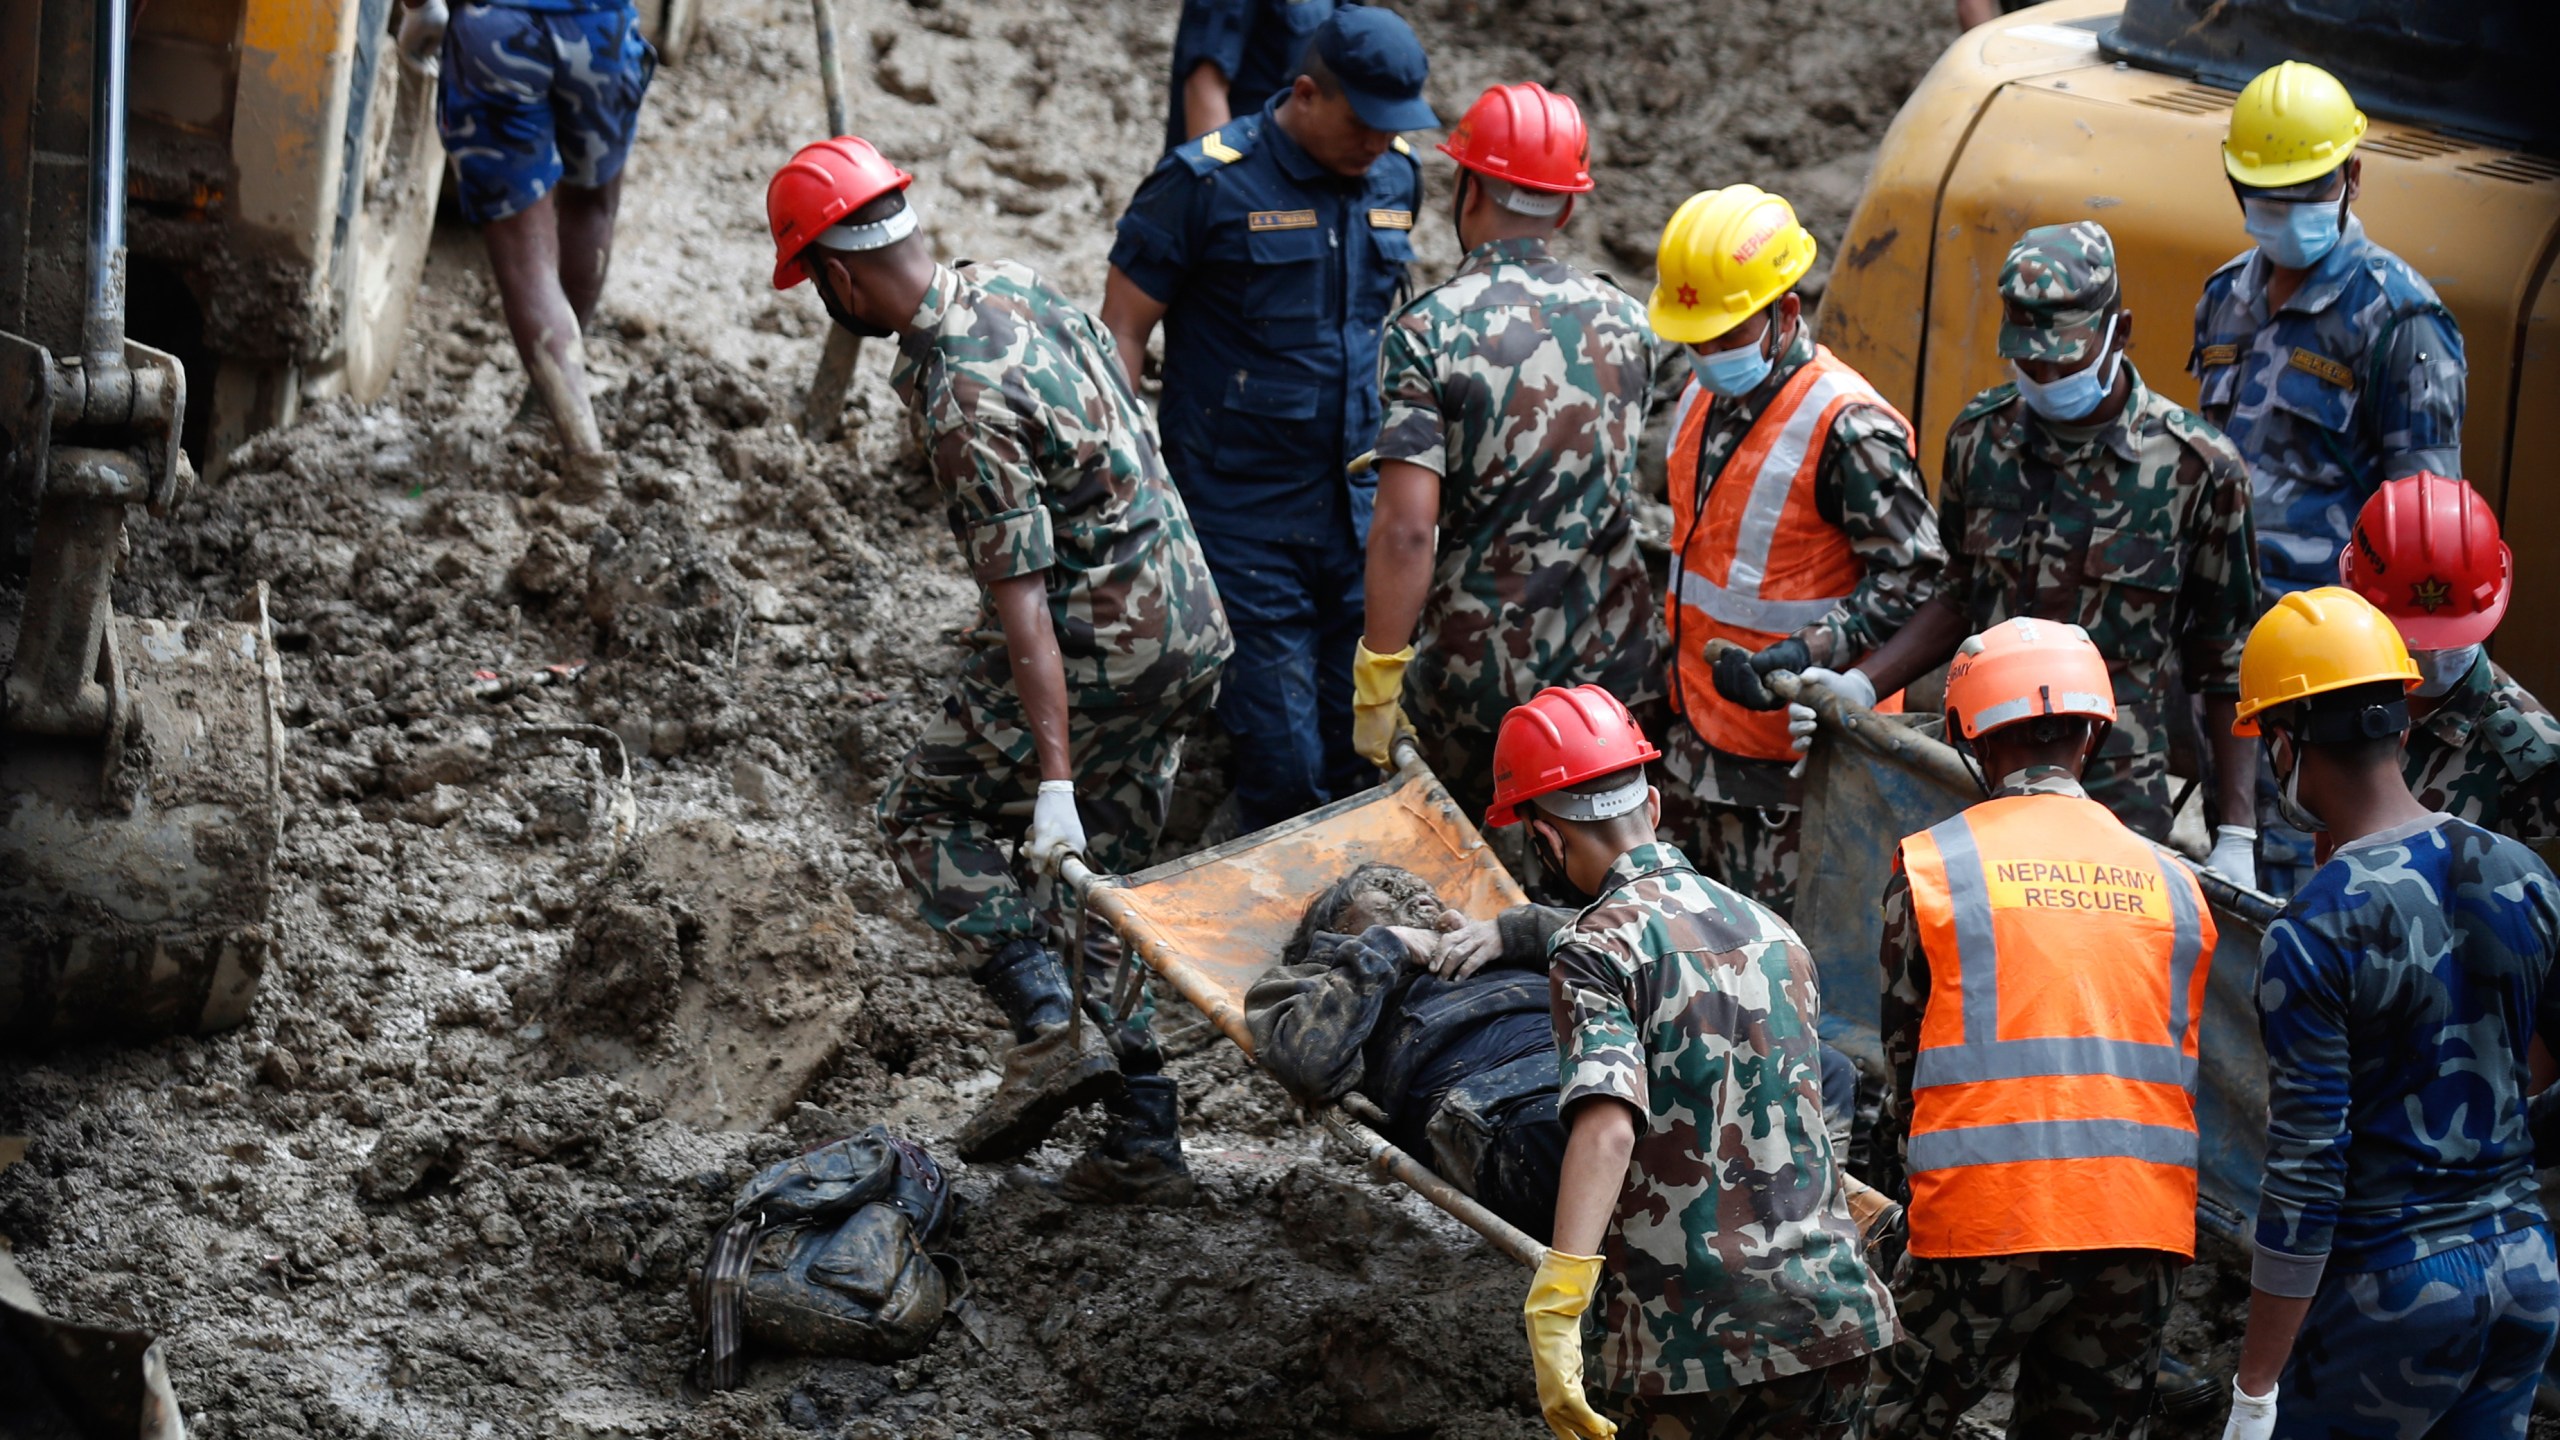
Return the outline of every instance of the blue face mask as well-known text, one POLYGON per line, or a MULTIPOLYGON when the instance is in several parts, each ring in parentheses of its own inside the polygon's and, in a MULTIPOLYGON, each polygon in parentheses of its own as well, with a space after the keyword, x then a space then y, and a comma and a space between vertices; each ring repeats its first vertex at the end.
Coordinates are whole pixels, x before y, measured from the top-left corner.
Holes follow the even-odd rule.
MULTIPOLYGON (((1701 387, 1712 395, 1738 397, 1752 393, 1765 382, 1774 369, 1774 356, 1762 353, 1769 334, 1765 331, 1761 343, 1713 353, 1702 353, 1693 347, 1686 347, 1689 364, 1701 387)), ((1779 322, 1772 314, 1769 329, 1774 330, 1779 322)))
POLYGON ((2013 360, 2010 364, 2012 377, 2029 409, 2044 419, 2062 423, 2078 422, 2100 407, 2113 390, 2120 355, 2111 350, 2117 317, 2111 316, 2100 343, 2104 358, 2046 384, 2031 379, 2013 360))
POLYGON ((2337 199, 2298 202, 2244 199, 2244 227, 2272 264, 2289 270, 2306 270, 2317 264, 2338 242, 2342 233, 2341 204, 2337 199))

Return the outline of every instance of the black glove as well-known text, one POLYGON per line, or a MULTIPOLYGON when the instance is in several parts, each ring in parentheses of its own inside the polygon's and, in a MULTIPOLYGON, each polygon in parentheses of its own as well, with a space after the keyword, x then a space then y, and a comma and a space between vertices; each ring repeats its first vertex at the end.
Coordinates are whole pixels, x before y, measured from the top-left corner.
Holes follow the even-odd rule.
POLYGON ((1762 677, 1776 671, 1799 672, 1811 665, 1808 647, 1799 637, 1788 637, 1750 655, 1734 650, 1721 651, 1714 665, 1713 678, 1717 691, 1731 702, 1756 711, 1776 711, 1787 703, 1769 691, 1762 677))

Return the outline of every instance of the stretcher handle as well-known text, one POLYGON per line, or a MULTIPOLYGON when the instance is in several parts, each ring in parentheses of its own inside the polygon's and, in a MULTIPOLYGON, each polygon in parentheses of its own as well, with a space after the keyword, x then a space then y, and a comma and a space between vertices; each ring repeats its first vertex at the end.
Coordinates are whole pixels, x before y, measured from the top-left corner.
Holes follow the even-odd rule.
MULTIPOLYGON (((1981 783, 1954 747, 1865 707, 1851 705, 1826 686, 1806 686, 1794 672, 1776 671, 1762 676, 1767 689, 1782 700, 1808 706, 1827 730, 1847 736, 1879 758, 1960 794, 1980 794, 1981 783)), ((2281 914, 2282 903, 2260 891, 2236 885, 2169 846, 2152 841, 2154 850, 2185 863, 2211 902, 2264 928, 2281 914)), ((1719 637, 1708 641, 1705 652, 1710 664, 1723 648, 1749 653, 1745 648, 1719 637)))
POLYGON ((1543 1262, 1548 1248, 1486 1209, 1483 1205, 1391 1143, 1370 1126, 1343 1113, 1340 1109, 1327 1107, 1317 1117, 1329 1133, 1359 1153, 1370 1166, 1396 1179, 1482 1236, 1498 1250, 1531 1270, 1543 1262))

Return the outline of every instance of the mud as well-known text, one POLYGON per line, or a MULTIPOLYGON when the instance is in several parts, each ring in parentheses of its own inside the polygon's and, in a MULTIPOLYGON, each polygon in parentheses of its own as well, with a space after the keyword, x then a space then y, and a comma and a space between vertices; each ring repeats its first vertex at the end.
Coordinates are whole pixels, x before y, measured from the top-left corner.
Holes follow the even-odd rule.
MULTIPOLYGON (((772 292, 761 181, 824 114, 803 10, 758 0, 711 13, 684 64, 660 71, 628 182, 615 272, 586 350, 612 481, 564 483, 545 427, 515 421, 525 390, 473 235, 440 234, 391 397, 365 410, 325 404, 238 452, 226 477, 137 531, 118 606, 145 616, 225 615, 258 580, 269 583, 291 699, 274 955, 250 1023, 216 1038, 63 1052, 0 1066, 0 1126, 33 1142, 0 1180, 0 1231, 51 1308, 161 1333, 192 1430, 202 1437, 1405 1435, 1540 1435, 1516 1313, 1523 1276, 1433 1209, 1352 1170, 1274 1087, 1185 1015, 1164 1015, 1202 1200, 1181 1211, 1074 1209, 1041 1189, 1090 1134, 1078 1120, 1022 1167, 959 1169, 955 1250, 972 1274, 977 1319, 894 1367, 767 1356, 735 1393, 695 1388, 687 1279, 736 1187, 760 1164, 877 1120, 940 1144, 994 1082, 998 1016, 911 915, 869 813, 887 769, 934 713, 975 598, 886 390, 887 345, 864 346, 840 446, 805 446, 784 423, 818 357, 823 317, 806 295, 772 292)), ((1492 79, 1547 78, 1593 111, 1603 189, 1575 223, 1573 251, 1640 284, 1659 223, 1689 190, 1748 178, 1791 194, 1834 243, 1880 128, 1947 37, 1944 6, 1754 0, 1428 1, 1408 7, 1435 53, 1434 101, 1449 116, 1492 79)), ((858 127, 915 171, 927 235, 944 254, 1025 259, 1097 304, 1111 221, 1154 157, 1174 6, 1133 0, 841 0, 858 127)), ((1196 750, 1168 850, 1218 834, 1218 743, 1196 750)), ((1437 218, 1417 228, 1426 279, 1446 272, 1456 244, 1437 218)))

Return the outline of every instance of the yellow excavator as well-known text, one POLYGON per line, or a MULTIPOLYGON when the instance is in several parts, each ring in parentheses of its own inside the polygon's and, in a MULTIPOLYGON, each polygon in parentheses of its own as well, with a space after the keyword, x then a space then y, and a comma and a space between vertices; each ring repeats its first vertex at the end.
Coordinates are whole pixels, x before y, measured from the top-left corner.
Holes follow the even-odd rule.
MULTIPOLYGON (((2145 381, 2192 406, 2196 385, 2185 369, 2194 308, 2208 274, 2249 245, 2218 154, 2236 91, 2259 71, 2284 59, 2306 60, 2338 74, 2370 117, 2358 211, 2371 235, 2426 275, 2461 324, 2469 366, 2463 461, 2469 479, 2497 508, 2518 562, 2512 617, 2560 612, 2560 568, 2537 562, 2560 552, 2560 142, 2560 106, 2551 99, 2549 65, 2560 52, 2560 7, 2525 0, 2054 0, 1967 31, 1937 62, 1892 122, 1842 246, 1818 317, 1822 338, 1915 421, 1922 467, 1935 477, 1949 423, 1973 394, 2008 377, 1994 347, 2000 311, 1992 290, 2009 245, 2029 226, 2093 218, 2114 235, 2126 304, 2139 318, 2145 381)), ((2560 699, 2560 629, 2509 620, 2492 643, 2497 659, 2540 695, 2560 699)))

